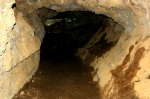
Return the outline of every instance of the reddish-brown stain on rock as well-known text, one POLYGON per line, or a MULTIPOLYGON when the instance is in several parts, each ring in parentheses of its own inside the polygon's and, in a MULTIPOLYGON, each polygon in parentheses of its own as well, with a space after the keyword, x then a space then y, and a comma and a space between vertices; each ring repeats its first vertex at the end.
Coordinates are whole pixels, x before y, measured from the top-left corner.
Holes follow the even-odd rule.
POLYGON ((134 87, 134 83, 131 83, 132 79, 134 78, 137 72, 140 68, 139 66, 139 62, 142 57, 145 50, 145 48, 143 47, 140 48, 135 52, 133 61, 129 64, 128 68, 124 71, 123 72, 124 68, 128 65, 126 65, 130 60, 131 57, 130 56, 131 51, 133 50, 134 46, 131 46, 129 50, 129 52, 126 56, 121 65, 120 65, 115 69, 111 71, 112 74, 114 78, 114 92, 118 92, 116 93, 114 93, 112 97, 116 97, 118 99, 122 99, 120 98, 124 97, 124 99, 138 99, 138 98, 135 94, 134 87))

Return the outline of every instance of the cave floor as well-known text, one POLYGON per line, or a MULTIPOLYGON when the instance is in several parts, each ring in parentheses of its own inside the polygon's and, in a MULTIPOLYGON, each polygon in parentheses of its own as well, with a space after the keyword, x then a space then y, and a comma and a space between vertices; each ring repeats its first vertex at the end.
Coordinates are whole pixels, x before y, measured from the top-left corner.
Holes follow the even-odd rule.
POLYGON ((38 70, 29 83, 28 83, 17 93, 13 99, 99 99, 99 90, 97 85, 95 81, 94 83, 92 80, 91 72, 92 70, 91 68, 87 68, 78 58, 72 57, 70 58, 50 59, 41 59, 39 68, 38 70))

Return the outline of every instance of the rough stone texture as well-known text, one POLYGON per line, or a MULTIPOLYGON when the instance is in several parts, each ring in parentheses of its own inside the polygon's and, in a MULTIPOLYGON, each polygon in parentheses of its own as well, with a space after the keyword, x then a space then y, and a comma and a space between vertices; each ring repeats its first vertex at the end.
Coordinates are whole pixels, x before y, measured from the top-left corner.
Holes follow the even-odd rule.
MULTIPOLYGON (((39 58, 39 52, 37 52, 40 48, 41 42, 39 37, 35 35, 35 31, 33 30, 37 30, 36 27, 32 27, 27 21, 24 17, 22 13, 15 8, 12 8, 12 5, 16 2, 13 0, 0 0, 0 38, 1 36, 0 43, 0 99, 8 99, 12 98, 17 91, 28 81, 37 69, 38 68, 39 58)), ((41 29, 41 34, 45 32, 43 30, 42 32, 42 27, 40 27, 39 30, 41 29)))
MULTIPOLYGON (((150 77, 149 62, 150 54, 149 50, 150 38, 149 39, 150 33, 150 15, 149 17, 150 12, 149 10, 150 4, 149 0, 113 0, 16 0, 17 7, 16 10, 18 11, 14 17, 14 12, 11 7, 15 0, 0 0, 0 55, 0 77, 3 78, 2 82, 6 80, 10 81, 8 78, 10 75, 11 70, 17 68, 18 66, 17 64, 26 59, 32 54, 38 50, 40 46, 40 42, 44 36, 44 31, 41 23, 39 18, 38 18, 36 10, 43 7, 48 8, 61 12, 71 10, 79 10, 86 11, 86 10, 94 12, 98 14, 102 14, 112 18, 118 25, 104 29, 104 31, 108 31, 102 40, 112 41, 116 40, 113 34, 116 31, 122 32, 114 46, 111 46, 107 52, 101 53, 102 55, 98 57, 94 55, 90 65, 95 68, 95 74, 97 78, 100 88, 101 95, 103 99, 117 99, 123 96, 124 98, 129 99, 134 99, 138 98, 142 99, 146 99, 150 98, 150 83, 149 79, 150 77), (120 31, 119 24, 124 27, 125 31, 120 31), (109 32, 113 29, 108 30, 115 27, 114 32, 109 32), (119 75, 115 75, 117 71, 119 75)), ((9 98, 13 95, 12 90, 9 86, 12 86, 11 81, 5 84, 5 87, 0 90, 2 92, 1 97, 9 98)), ((88 42, 84 49, 84 53, 78 53, 78 55, 81 55, 81 58, 86 59, 83 54, 87 55, 89 50, 92 51, 92 45, 88 45, 88 42), (86 49, 90 47, 91 49, 86 49)), ((24 77, 31 74, 27 69, 26 75, 24 77)), ((101 39, 102 34, 97 36, 101 39)), ((25 64, 22 68, 29 65, 25 64)), ((19 78, 15 77, 16 82, 19 78)), ((98 41, 92 40, 93 43, 98 41)), ((24 82, 23 78, 20 82, 24 82)), ((0 83, 2 88, 4 85, 0 83)), ((18 70, 18 73, 23 72, 18 70)), ((92 54, 88 55, 92 57, 92 54)), ((15 90, 19 90, 19 86, 18 89, 15 90)), ((17 84, 18 82, 14 83, 17 84)))
POLYGON ((6 52, 9 54, 9 50, 5 50, 8 48, 6 47, 9 47, 8 43, 8 39, 7 35, 11 30, 12 29, 14 24, 15 24, 15 19, 13 10, 11 10, 11 4, 15 3, 14 2, 13 0, 9 1, 11 0, 6 0, 6 2, 2 1, 0 3, 1 3, 0 8, 0 14, 1 12, 0 17, 0 31, 1 29, 0 34, 0 38, 1 36, 0 43, 0 56, 1 56, 0 58, 1 62, 0 69, 0 73, 2 73, 5 69, 7 70, 5 66, 6 66, 5 63, 4 61, 3 63, 4 58, 6 57, 10 57, 10 55, 5 55, 3 54, 6 52))
POLYGON ((19 63, 13 68, 8 72, 3 72, 5 73, 1 74, 0 81, 0 98, 3 99, 11 99, 14 95, 15 94, 17 93, 19 89, 23 87, 24 84, 30 80, 33 74, 34 74, 37 69, 39 65, 39 52, 35 52, 37 53, 32 54, 29 58, 25 59, 21 62, 19 63))
MULTIPOLYGON (((150 72, 148 72, 149 68, 148 61, 149 63, 148 56, 149 48, 147 44, 149 44, 149 32, 148 34, 149 28, 148 17, 149 17, 148 13, 149 13, 145 7, 146 6, 147 7, 148 6, 148 2, 143 6, 144 2, 134 0, 126 2, 121 2, 121 0, 116 0, 116 2, 112 1, 103 0, 99 2, 99 4, 103 9, 103 10, 94 9, 94 4, 90 3, 96 13, 101 13, 112 17, 115 21, 123 26, 124 26, 125 30, 122 34, 115 46, 111 48, 108 52, 103 53, 103 55, 99 57, 94 57, 90 65, 94 67, 96 72, 94 78, 94 80, 98 81, 100 88, 101 95, 103 99, 120 99, 123 97, 126 99, 135 99, 139 98, 142 99, 146 99, 150 98, 150 93, 149 88, 148 88, 150 84, 148 81, 150 72), (145 10, 147 11, 144 15, 145 10), (132 52, 131 50, 132 47, 132 52)), ((83 47, 85 51, 84 53, 80 54, 81 58, 84 60, 88 54, 89 50, 88 49, 83 47)), ((111 36, 112 37, 115 38, 115 36, 113 35, 109 35, 110 40, 112 40, 111 36)), ((88 56, 93 58, 93 55, 88 56)), ((88 44, 88 42, 86 46, 90 46, 88 44)), ((83 52, 80 50, 79 48, 79 52, 83 52)), ((107 32, 107 27, 106 30, 107 32)))
POLYGON ((95 47, 97 43, 102 43, 96 46, 99 46, 100 48, 98 49, 98 47, 96 47, 96 50, 103 50, 101 48, 100 46, 104 47, 103 45, 109 44, 110 45, 111 48, 111 45, 113 45, 117 42, 124 31, 124 28, 118 24, 113 21, 113 20, 109 18, 106 18, 102 20, 101 24, 102 26, 100 28, 95 34, 89 41, 88 43, 87 41, 87 44, 81 48, 79 48, 77 52, 77 56, 80 56, 82 60, 88 64, 90 64, 91 60, 92 61, 94 62, 90 65, 92 65, 96 64, 98 60, 94 61, 93 61, 94 59, 91 58, 92 54, 95 56, 93 58, 99 57, 102 56, 99 52, 99 55, 98 52, 94 52, 93 53, 92 48, 94 45, 95 47), (90 60, 88 58, 89 56, 90 60), (112 43, 110 44, 108 43, 112 43))

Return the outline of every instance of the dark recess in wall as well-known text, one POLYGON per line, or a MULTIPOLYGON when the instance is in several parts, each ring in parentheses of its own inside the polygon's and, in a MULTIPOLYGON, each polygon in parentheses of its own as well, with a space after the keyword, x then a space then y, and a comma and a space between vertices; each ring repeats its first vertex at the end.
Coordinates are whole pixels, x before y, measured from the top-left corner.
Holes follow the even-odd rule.
POLYGON ((16 7, 16 3, 15 2, 12 6, 12 9, 16 7))

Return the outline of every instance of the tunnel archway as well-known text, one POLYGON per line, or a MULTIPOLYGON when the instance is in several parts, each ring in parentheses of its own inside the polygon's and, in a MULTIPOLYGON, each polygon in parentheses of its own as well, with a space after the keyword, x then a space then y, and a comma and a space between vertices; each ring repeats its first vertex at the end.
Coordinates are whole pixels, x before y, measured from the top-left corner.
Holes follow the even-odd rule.
MULTIPOLYGON (((48 71, 43 71, 44 67, 45 68, 51 72, 54 68, 59 70, 59 74, 63 75, 62 73, 65 69, 66 68, 71 71, 70 72, 66 71, 68 75, 69 75, 74 74, 71 72, 76 72, 77 75, 79 73, 77 72, 85 71, 88 69, 90 70, 89 74, 94 76, 93 80, 98 83, 98 79, 95 79, 96 73, 97 70, 89 69, 88 64, 89 66, 92 61, 94 61, 94 57, 100 57, 106 52, 110 50, 117 42, 122 34, 124 30, 124 28, 110 18, 103 15, 98 15, 91 12, 83 11, 73 11, 61 12, 57 13, 56 11, 49 9, 44 8, 37 10, 38 14, 38 17, 41 18, 42 22, 44 25, 46 33, 41 46, 41 64, 45 62, 48 63, 43 65, 43 67, 38 70, 38 73, 46 74, 45 76, 49 75, 50 78, 52 76, 48 73, 45 73, 48 71), (80 50, 79 48, 83 48, 85 47, 88 51, 89 49, 89 56, 87 56, 84 62, 86 64, 83 69, 83 67, 81 66, 77 66, 79 65, 76 60, 77 59, 71 57, 76 54, 77 55, 80 50), (59 66, 54 66, 56 67, 50 66, 54 64, 50 63, 43 61, 43 57, 46 58, 50 58, 50 60, 49 61, 55 60, 56 63, 59 63, 59 66), (68 62, 72 62, 67 58, 73 59, 75 59, 69 67, 61 65, 63 60, 63 65, 66 58, 68 62), (49 11, 44 15, 45 11, 49 11), (48 64, 49 64, 50 65, 46 67, 47 64, 48 64), (74 66, 74 64, 78 64, 78 65, 74 66), (54 67, 50 69, 49 67, 54 67), (47 13, 50 12, 50 14, 47 13)), ((93 90, 91 87, 92 93, 93 91, 95 95, 90 99, 95 99, 100 97, 96 95, 100 93, 101 92, 93 90)), ((55 86, 54 82, 52 83, 50 82, 48 86, 46 83, 43 78, 42 82, 38 80, 38 82, 44 83, 46 84, 48 88, 52 85, 55 86)), ((59 94, 55 92, 53 88, 50 87, 51 90, 53 90, 55 94, 53 98, 59 98, 59 94), (57 97, 55 95, 58 95, 57 97)), ((31 89, 27 89, 23 88, 24 92, 26 92, 30 93, 31 89)), ((64 96, 62 95, 61 97, 67 97, 71 98, 75 97, 73 94, 73 97, 69 96, 64 96)), ((75 98, 81 98, 81 96, 76 93, 78 97, 75 98)), ((28 87, 31 87, 32 83, 31 81, 31 84, 28 84, 28 87)), ((58 76, 53 76, 57 79, 58 78, 61 80, 58 76)), ((37 75, 35 78, 41 79, 37 75)), ((88 81, 83 84, 87 85, 85 84, 92 81, 88 81)), ((47 98, 50 94, 51 96, 50 91, 48 96, 44 95, 47 98)), ((43 96, 39 94, 38 93, 39 97, 43 97, 43 96)), ((61 79, 65 79, 64 75, 61 79)), ((37 88, 33 88, 35 89, 34 91, 36 92, 37 88)), ((33 81, 37 82, 36 81, 33 77, 33 81)), ((19 99, 23 96, 18 96, 19 99)), ((57 86, 62 87, 59 84, 57 86)), ((86 95, 91 94, 90 92, 86 95)), ((26 95, 26 93, 23 97, 27 96, 26 95)), ((69 76, 68 76, 68 80, 70 78, 69 76)), ((83 94, 82 98, 85 95, 83 94)), ((72 78, 74 78, 74 76, 71 77, 72 78)), ((85 93, 83 92, 81 91, 81 93, 85 93)), ((86 80, 82 79, 83 81, 86 80)), ((54 75, 56 75, 55 72, 54 75)), ((42 90, 40 87, 39 90, 41 89, 42 90)), ((87 97, 90 98, 90 96, 87 97)), ((71 79, 69 80, 72 81, 71 79)), ((46 90, 49 91, 48 89, 46 90)), ((63 94, 65 93, 60 93, 63 94)))
MULTIPOLYGON (((76 54, 76 55, 80 54, 80 49, 78 48, 84 48, 85 46, 85 49, 89 50, 89 54, 83 62, 87 65, 87 69, 88 67, 92 61, 96 61, 93 59, 96 57, 100 57, 106 52, 110 50, 117 42, 121 36, 124 31, 124 30, 123 26, 122 26, 117 23, 112 19, 103 15, 98 15, 91 12, 83 11, 77 11, 57 12, 53 10, 44 8, 40 8, 42 9, 37 10, 38 16, 42 21, 44 25, 46 33, 41 46, 41 55, 42 56, 50 57, 54 59, 64 59, 64 57, 68 56, 76 54)), ((96 71, 97 73, 97 71, 93 66, 94 70, 89 72, 93 74, 93 80, 97 83, 99 78, 94 78, 97 77, 96 71)), ((40 35, 35 32, 36 36, 40 35)), ((42 60, 42 58, 41 56, 41 60, 42 60)))
MULTIPOLYGON (((103 28, 102 32, 110 23, 107 21, 109 18, 103 15, 97 15, 91 12, 83 11, 72 11, 62 12, 58 13, 55 11, 48 9, 48 10, 52 12, 52 14, 46 17, 43 17, 46 19, 42 19, 45 27, 46 32, 45 37, 42 44, 41 49, 41 55, 56 56, 66 56, 70 54, 70 55, 76 53, 77 49, 83 47, 88 41, 92 42, 90 40, 96 33, 100 28, 103 28)), ((108 47, 116 43, 119 38, 119 35, 121 36, 121 32, 120 30, 120 35, 118 32, 118 38, 117 36, 114 38, 115 40, 111 42, 108 42, 108 47), (111 43, 113 44, 110 44, 111 43)), ((101 34, 99 31, 99 35, 103 35, 103 37, 101 39, 100 43, 107 43, 107 40, 105 40, 106 33, 101 34)), ((100 39, 101 38, 97 38, 97 42, 94 42, 93 45, 99 41, 100 39)), ((102 47, 105 44, 97 44, 97 45, 102 47)), ((46 8, 42 8, 45 12, 46 8)), ((39 12, 43 11, 40 8, 40 10, 39 12)), ((119 31, 119 27, 117 27, 118 29, 119 31)), ((121 27, 122 29, 124 28, 122 27, 121 27)), ((40 12, 39 15, 40 17, 40 12)), ((43 18, 42 16, 41 18, 43 18)), ((111 18, 110 20, 112 20, 111 18)))

